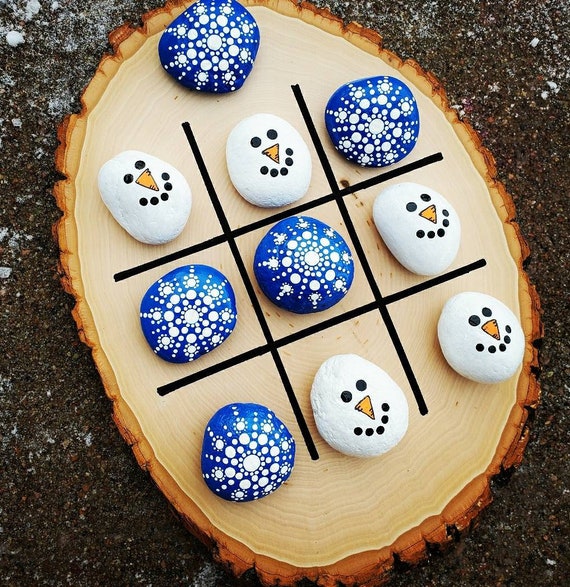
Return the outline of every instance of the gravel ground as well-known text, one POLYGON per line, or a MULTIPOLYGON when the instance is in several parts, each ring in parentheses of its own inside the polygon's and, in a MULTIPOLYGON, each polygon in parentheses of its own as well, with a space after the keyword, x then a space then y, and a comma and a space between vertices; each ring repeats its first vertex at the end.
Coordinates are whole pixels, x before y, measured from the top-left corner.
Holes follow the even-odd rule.
MULTIPOLYGON (((111 410, 88 349, 80 343, 71 314, 73 300, 60 288, 57 247, 50 228, 60 215, 52 195, 57 128, 65 115, 79 110, 79 98, 107 47, 107 34, 125 21, 137 23, 140 14, 160 5, 160 0, 0 0, 0 448, 0 584, 8 586, 47 585, 257 586, 255 575, 232 580, 212 559, 210 553, 176 522, 165 500, 136 462, 111 420, 111 410)), ((515 200, 518 220, 533 253, 527 270, 541 297, 546 334, 542 347, 542 398, 522 465, 509 479, 493 483, 494 503, 480 515, 478 527, 446 554, 432 556, 419 567, 401 570, 394 574, 393 585, 567 585, 570 575, 570 469, 568 459, 570 416, 569 308, 570 259, 568 194, 570 190, 568 141, 569 123, 568 91, 570 72, 570 2, 549 0, 492 2, 487 0, 332 1, 324 5, 347 21, 354 20, 381 32, 385 46, 405 58, 412 57, 441 80, 455 109, 472 123, 497 160, 498 174, 515 200)))

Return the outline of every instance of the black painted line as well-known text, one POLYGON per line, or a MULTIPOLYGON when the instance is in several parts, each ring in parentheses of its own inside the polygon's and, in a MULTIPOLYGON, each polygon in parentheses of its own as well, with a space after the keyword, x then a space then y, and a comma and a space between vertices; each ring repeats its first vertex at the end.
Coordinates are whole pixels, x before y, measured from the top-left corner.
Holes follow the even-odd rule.
POLYGON ((269 347, 273 359, 280 376, 311 458, 315 460, 319 458, 318 452, 315 445, 282 361, 274 342, 267 322, 242 258, 234 236, 212 181, 193 132, 189 123, 185 122, 182 126, 215 211, 237 266, 259 323, 269 347))

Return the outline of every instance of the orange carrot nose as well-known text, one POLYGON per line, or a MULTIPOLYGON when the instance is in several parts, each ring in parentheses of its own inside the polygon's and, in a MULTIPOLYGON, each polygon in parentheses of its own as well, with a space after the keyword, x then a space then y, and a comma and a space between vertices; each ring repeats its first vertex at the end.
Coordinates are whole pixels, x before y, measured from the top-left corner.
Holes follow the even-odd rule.
POLYGON ((500 334, 498 324, 495 319, 491 319, 481 326, 482 330, 495 339, 500 341, 500 334))
POLYGON ((374 420, 375 419, 374 412, 370 396, 367 395, 356 405, 354 409, 366 415, 370 418, 374 420))
POLYGON ((277 164, 279 164, 279 145, 278 143, 271 146, 262 151, 262 153, 271 159, 277 164))
POLYGON ((136 180, 137 184, 154 191, 159 191, 158 186, 151 173, 147 167, 136 180))
POLYGON ((437 217, 436 206, 432 204, 419 213, 420 216, 433 223, 437 223, 437 217))

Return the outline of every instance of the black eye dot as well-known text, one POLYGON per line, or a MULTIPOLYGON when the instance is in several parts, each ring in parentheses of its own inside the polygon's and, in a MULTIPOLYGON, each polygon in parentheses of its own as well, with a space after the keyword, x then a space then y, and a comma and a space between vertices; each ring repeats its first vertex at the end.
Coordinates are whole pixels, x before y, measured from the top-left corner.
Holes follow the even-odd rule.
POLYGON ((416 232, 416 236, 421 239, 425 237, 425 232, 423 230, 419 230, 416 232))
POLYGON ((491 309, 484 307, 482 310, 482 314, 486 317, 489 317, 493 314, 492 313, 491 309))
POLYGON ((135 168, 139 170, 143 169, 145 166, 146 165, 144 161, 140 160, 137 160, 135 164, 135 168))
POLYGON ((128 184, 132 183, 134 179, 132 174, 126 174, 123 179, 126 184, 128 184))
POLYGON ((271 129, 267 131, 267 137, 272 140, 276 139, 278 135, 277 131, 273 129, 271 129))
POLYGON ((367 428, 365 433, 366 433, 367 436, 372 436, 374 433, 374 429, 370 428, 367 428))
POLYGON ((264 166, 260 168, 260 173, 264 175, 266 175, 269 171, 267 167, 265 166, 264 166))
POLYGON ((494 353, 496 352, 496 347, 493 345, 491 345, 488 349, 489 353, 493 354, 494 353))
POLYGON ((376 430, 377 434, 381 435, 385 432, 385 428, 382 426, 378 426, 376 430))
POLYGON ((342 401, 346 403, 349 403, 352 399, 352 393, 349 391, 343 391, 340 396, 342 401))
POLYGON ((279 173, 277 169, 271 169, 270 174, 273 177, 277 177, 279 173))
POLYGON ((159 203, 159 199, 155 196, 151 198, 150 203, 153 205, 157 205, 159 203))
POLYGON ((444 227, 448 227, 449 225, 449 221, 448 219, 444 219, 442 223, 444 227))
POLYGON ((170 196, 166 193, 162 193, 161 196, 161 200, 164 201, 168 201, 169 197, 170 196))
POLYGON ((431 196, 430 196, 427 194, 423 194, 419 197, 425 202, 429 202, 431 200, 431 196))
POLYGON ((251 146, 255 148, 258 148, 261 144, 261 139, 258 137, 253 137, 250 142, 251 146))
POLYGON ((168 182, 166 184, 165 182, 164 188, 165 190, 170 191, 172 190, 172 184, 168 182))
POLYGON ((478 315, 473 315, 469 317, 468 321, 471 326, 477 326, 479 325, 481 321, 478 315))
POLYGON ((362 380, 358 380, 355 385, 357 390, 359 391, 363 391, 367 389, 367 385, 366 381, 362 380))
POLYGON ((292 166, 293 164, 293 159, 289 157, 288 156, 285 160, 285 164, 288 166, 292 166))
POLYGON ((280 175, 286 176, 288 173, 288 169, 286 168, 281 168, 280 172, 282 174, 280 175))
POLYGON ((439 237, 443 237, 445 234, 445 230, 441 228, 439 230, 438 228, 437 234, 439 237))
POLYGON ((427 234, 427 235, 429 239, 433 239, 435 236, 435 232, 433 231, 429 231, 427 234))
POLYGON ((475 347, 478 352, 482 352, 484 349, 484 345, 480 343, 475 346, 477 347, 475 347))
POLYGON ((357 426, 354 430, 354 434, 358 436, 362 435, 363 431, 362 428, 358 427, 357 426))
POLYGON ((289 156, 293 155, 294 152, 293 149, 289 148, 287 148, 285 152, 287 153, 285 154, 289 156))
POLYGON ((409 202, 406 206, 406 210, 407 210, 410 212, 414 212, 417 208, 417 204, 413 202, 409 202))
POLYGON ((504 342, 507 344, 510 344, 511 340, 510 336, 506 335, 504 338, 504 342))
POLYGON ((170 175, 166 172, 161 175, 161 176, 164 181, 166 181, 170 179, 170 175))
POLYGON ((390 407, 388 403, 383 403, 381 406, 382 410, 385 412, 389 411, 390 407))
POLYGON ((139 201, 139 204, 142 206, 147 206, 148 202, 149 201, 145 198, 141 198, 139 201))
POLYGON ((511 333, 512 329, 511 329, 510 325, 506 325, 505 328, 505 329, 507 333, 511 333))

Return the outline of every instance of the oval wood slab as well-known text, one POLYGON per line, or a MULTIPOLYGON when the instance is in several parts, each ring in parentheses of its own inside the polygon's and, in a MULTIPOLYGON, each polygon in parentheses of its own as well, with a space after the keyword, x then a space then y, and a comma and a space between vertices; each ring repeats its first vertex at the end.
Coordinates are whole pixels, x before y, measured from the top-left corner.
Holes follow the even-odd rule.
POLYGON ((458 120, 437 80, 413 62, 404 62, 383 48, 378 34, 356 25, 345 26, 329 13, 286 0, 244 1, 259 23, 263 42, 251 76, 237 93, 210 96, 183 89, 162 70, 156 53, 160 33, 188 4, 172 3, 143 17, 143 28, 122 27, 110 35, 114 53, 104 58, 84 93, 82 113, 68 117, 60 129, 57 167, 67 178, 56 185, 55 196, 64 214, 57 226, 65 286, 76 297, 75 317, 83 340, 92 348, 117 424, 141 466, 148 471, 190 530, 212 547, 213 553, 238 575, 254 566, 264 583, 292 584, 305 576, 327 586, 340 582, 379 582, 396 560, 414 563, 423 558, 429 546, 449 544, 490 500, 490 478, 520 462, 528 436, 527 417, 538 401, 536 341, 541 333, 538 300, 521 266, 528 252, 514 220, 513 202, 497 179, 493 160, 471 128, 458 120), (354 459, 333 451, 318 435, 310 408, 309 393, 314 373, 325 359, 339 353, 357 353, 384 368, 405 392, 410 408, 409 432, 396 448, 375 459, 354 459), (250 269, 256 244, 278 218, 302 211, 334 226, 352 246, 357 262, 354 286, 340 304, 318 315, 295 315, 276 309, 260 292, 250 269), (268 405, 287 425, 297 440, 297 461, 289 481, 274 494, 257 502, 229 503, 209 492, 200 474, 201 441, 206 422, 223 404, 246 401, 268 405), (192 364, 168 364, 153 354, 140 331, 138 312, 141 298, 151 283, 173 268, 193 262, 210 264, 227 275, 237 294, 239 318, 235 333, 220 347, 192 364), (322 116, 329 96, 344 82, 373 75, 391 75, 405 80, 418 100, 422 127, 415 150, 392 168, 364 169, 347 162, 331 147, 322 116), (132 239, 111 217, 97 191, 97 174, 101 165, 120 151, 138 149, 165 159, 183 172, 193 191, 193 210, 185 230, 175 241, 163 246, 144 245, 132 239), (245 116, 268 111, 293 123, 312 150, 313 180, 307 196, 284 211, 258 209, 245 202, 232 187, 225 165, 225 141, 232 127, 245 116), (469 289, 497 296, 519 316, 527 339, 523 367, 510 380, 492 386, 473 383, 454 373, 444 361, 437 341, 436 324, 446 299, 469 289), (371 208, 375 197, 384 186, 401 181, 423 183, 446 195, 462 219, 462 246, 450 271, 434 279, 416 276, 403 269, 388 252, 373 225, 371 208), (362 264, 368 263, 376 287, 371 287, 362 264))

